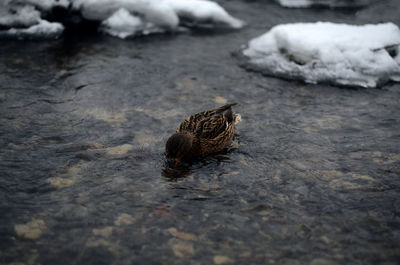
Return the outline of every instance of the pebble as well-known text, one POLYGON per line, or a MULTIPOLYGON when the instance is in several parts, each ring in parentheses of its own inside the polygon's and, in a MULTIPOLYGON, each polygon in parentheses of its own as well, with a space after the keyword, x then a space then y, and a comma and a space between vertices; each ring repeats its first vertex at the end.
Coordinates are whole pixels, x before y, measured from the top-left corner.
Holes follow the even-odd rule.
POLYGON ((56 177, 52 177, 47 179, 48 183, 49 183, 54 186, 58 188, 64 188, 69 187, 75 184, 75 178, 70 178, 56 177))
POLYGON ((333 241, 331 240, 326 236, 324 235, 319 238, 326 244, 329 244, 333 241))
POLYGON ((153 145, 157 142, 157 138, 149 132, 138 132, 134 134, 134 141, 135 143, 143 146, 146 147, 153 145))
POLYGON ((172 245, 172 249, 175 256, 181 258, 185 257, 189 255, 193 255, 194 253, 194 251, 193 244, 189 242, 185 241, 175 241, 172 245))
POLYGON ((113 147, 107 149, 107 154, 110 155, 123 155, 127 153, 134 148, 133 147, 133 146, 129 144, 125 144, 121 145, 113 147))
POLYGON ((215 98, 214 96, 214 102, 220 104, 225 104, 227 103, 227 99, 220 96, 216 96, 215 98))
POLYGON ((29 239, 39 239, 46 229, 45 222, 42 220, 33 218, 31 221, 25 224, 17 224, 13 227, 16 233, 19 237, 21 237, 29 239))
POLYGON ((103 228, 97 229, 93 229, 92 231, 93 235, 98 236, 106 237, 106 238, 111 236, 113 231, 113 227, 112 226, 108 226, 103 228))
POLYGON ((340 179, 338 179, 331 181, 329 184, 330 188, 337 190, 341 190, 342 189, 347 190, 351 190, 360 189, 364 186, 358 184, 347 181, 344 181, 340 179))
POLYGON ((339 264, 333 261, 321 258, 317 258, 313 260, 312 260, 310 264, 311 265, 337 265, 339 264))
POLYGON ((167 231, 173 236, 180 239, 185 240, 193 241, 197 241, 197 239, 196 235, 190 233, 178 232, 176 228, 169 228, 167 231))
POLYGON ((218 255, 217 255, 213 257, 214 264, 218 265, 223 264, 230 264, 234 262, 235 261, 230 258, 226 256, 218 255))
POLYGON ((134 110, 134 111, 146 114, 148 116, 156 119, 161 120, 171 117, 177 116, 181 114, 181 112, 177 110, 174 109, 170 110, 156 109, 156 110, 139 107, 136 107, 132 109, 134 110))
POLYGON ((115 225, 117 226, 128 225, 133 224, 135 220, 131 215, 124 213, 122 213, 114 222, 115 225))
POLYGON ((319 172, 323 177, 327 178, 332 179, 339 177, 342 177, 343 175, 343 173, 339 171, 335 170, 322 170, 319 172))
POLYGON ((88 167, 88 163, 86 162, 81 162, 77 164, 72 166, 65 171, 65 173, 59 174, 53 177, 47 178, 47 182, 54 186, 58 188, 64 188, 69 187, 75 184, 77 178, 82 172, 84 170, 88 167))
POLYGON ((116 112, 112 111, 112 112, 105 109, 97 108, 93 108, 95 109, 88 110, 83 113, 90 116, 91 116, 96 119, 101 120, 108 123, 120 123, 127 122, 127 119, 125 113, 126 109, 122 109, 121 111, 116 112))

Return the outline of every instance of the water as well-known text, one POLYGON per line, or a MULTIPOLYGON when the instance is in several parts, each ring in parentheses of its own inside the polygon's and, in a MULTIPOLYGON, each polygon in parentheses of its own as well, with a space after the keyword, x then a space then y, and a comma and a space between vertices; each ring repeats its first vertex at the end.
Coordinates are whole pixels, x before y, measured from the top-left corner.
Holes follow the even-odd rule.
POLYGON ((98 35, 70 36, 54 42, 1 42, 0 107, 0 199, 0 264, 47 264, 341 264, 398 264, 400 257, 400 133, 400 84, 389 84, 380 89, 350 89, 324 85, 310 85, 267 77, 240 68, 231 52, 276 24, 296 21, 373 22, 381 18, 368 16, 369 10, 363 10, 361 19, 355 11, 303 10, 284 9, 273 3, 226 1, 224 5, 232 14, 248 22, 249 26, 241 31, 225 32, 204 31, 175 35, 161 35, 126 41, 98 35), (241 102, 233 109, 243 116, 238 128, 239 135, 226 153, 200 160, 172 171, 165 168, 164 142, 186 116, 222 104, 223 100, 241 102))

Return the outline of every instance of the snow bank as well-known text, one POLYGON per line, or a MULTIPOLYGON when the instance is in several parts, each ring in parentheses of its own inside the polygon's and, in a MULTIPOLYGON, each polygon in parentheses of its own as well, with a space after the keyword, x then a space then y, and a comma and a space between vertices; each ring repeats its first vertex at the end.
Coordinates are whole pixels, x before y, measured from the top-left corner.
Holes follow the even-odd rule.
POLYGON ((274 0, 277 2, 281 5, 285 7, 296 8, 304 8, 316 6, 321 6, 333 8, 357 8, 361 7, 366 6, 372 2, 372 0, 274 0))
POLYGON ((324 22, 316 23, 302 23, 279 25, 274 27, 267 33, 250 41, 247 47, 242 50, 242 54, 245 61, 244 67, 260 71, 266 74, 292 79, 299 79, 309 83, 326 82, 342 85, 369 87, 375 87, 390 80, 400 81, 400 57, 399 53, 400 37, 400 31, 398 27, 391 23, 372 25, 357 26, 324 22))
POLYGON ((35 36, 35 29, 39 37, 57 37, 56 33, 62 34, 62 25, 53 23, 47 24, 44 22, 47 16, 59 21, 68 20, 68 17, 55 17, 56 11, 61 9, 65 10, 64 15, 74 16, 78 13, 85 20, 94 21, 98 21, 101 26, 100 29, 104 32, 117 37, 124 38, 137 35, 178 30, 181 25, 200 26, 206 24, 216 26, 224 26, 236 29, 242 27, 244 23, 228 14, 221 6, 214 2, 206 0, 4 0, 0 4, 0 37, 4 36, 11 37, 14 32, 19 35, 14 36, 20 38, 27 35, 21 32, 30 32, 29 37, 35 36), (47 28, 50 32, 44 32, 47 28))

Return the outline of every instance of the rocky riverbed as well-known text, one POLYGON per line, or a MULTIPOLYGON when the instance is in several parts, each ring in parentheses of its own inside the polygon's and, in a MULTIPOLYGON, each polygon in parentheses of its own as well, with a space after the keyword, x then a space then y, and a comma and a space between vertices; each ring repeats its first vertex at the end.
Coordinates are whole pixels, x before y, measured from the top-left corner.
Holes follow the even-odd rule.
POLYGON ((240 30, 221 30, 200 29, 185 33, 158 35, 122 40, 93 32, 67 32, 62 38, 52 41, 2 41, 0 47, 0 246, 0 264, 321 264, 399 264, 400 257, 400 84, 391 83, 377 89, 360 89, 308 84, 269 77, 242 69, 233 54, 250 39, 260 35, 275 25, 284 23, 324 21, 359 24, 390 21, 399 26, 398 5, 393 1, 375 3, 361 10, 287 9, 268 1, 235 1, 219 1, 229 13, 246 22, 247 26, 240 30), (239 101, 234 110, 243 116, 237 128, 239 134, 228 151, 172 170, 167 170, 163 152, 166 139, 186 116, 231 101, 239 101))

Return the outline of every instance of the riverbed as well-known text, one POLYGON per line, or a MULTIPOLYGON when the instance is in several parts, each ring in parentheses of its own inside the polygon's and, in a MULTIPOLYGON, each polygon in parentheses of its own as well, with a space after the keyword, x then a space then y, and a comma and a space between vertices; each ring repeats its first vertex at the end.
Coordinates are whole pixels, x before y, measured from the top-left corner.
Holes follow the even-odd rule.
POLYGON ((400 19, 393 16, 396 5, 375 4, 361 10, 327 9, 288 9, 267 1, 235 1, 220 1, 231 14, 248 24, 242 30, 204 29, 123 40, 92 32, 68 32, 61 39, 50 41, 2 41, 0 47, 0 264, 327 264, 399 264, 400 254, 400 85, 392 82, 374 90, 309 84, 270 77, 243 69, 233 54, 251 39, 280 23, 325 21, 359 24, 391 21, 399 26, 400 19), (231 147, 226 152, 169 170, 165 162, 164 144, 182 120, 191 114, 221 105, 227 102, 240 102, 234 109, 243 119, 237 126, 237 135, 231 147))

